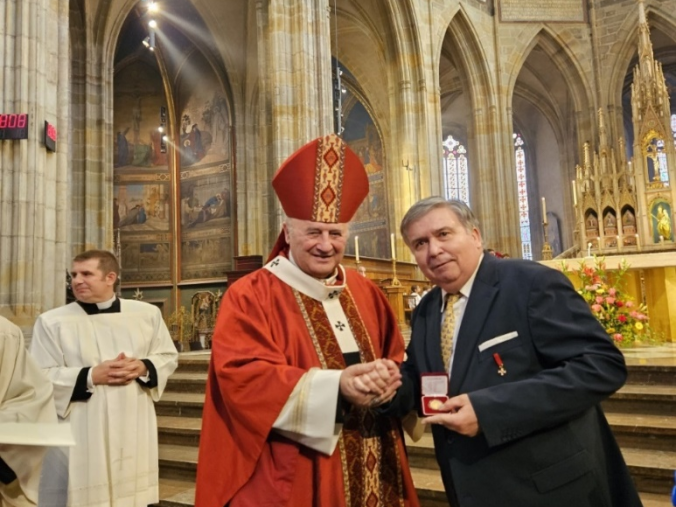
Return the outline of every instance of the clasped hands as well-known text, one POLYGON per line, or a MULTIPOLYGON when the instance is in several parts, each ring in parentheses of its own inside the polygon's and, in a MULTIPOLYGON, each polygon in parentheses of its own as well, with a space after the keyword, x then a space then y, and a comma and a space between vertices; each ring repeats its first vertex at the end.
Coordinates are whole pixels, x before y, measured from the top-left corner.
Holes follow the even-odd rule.
MULTIPOLYGON (((353 405, 372 408, 388 402, 395 396, 397 389, 402 385, 400 369, 394 361, 387 359, 379 359, 370 363, 353 365, 343 370, 340 380, 340 390, 344 398, 353 405)), ((465 393, 448 399, 438 410, 440 413, 421 419, 423 424, 440 424, 453 431, 465 436, 474 437, 480 432, 480 426, 469 396, 465 393)))
POLYGON ((369 363, 363 363, 352 365, 343 370, 340 380, 340 390, 344 399, 354 405, 364 407, 374 407, 390 401, 394 396, 398 388, 402 385, 401 376, 398 365, 390 359, 378 359, 369 363))
POLYGON ((92 369, 92 380, 95 385, 118 385, 122 386, 127 385, 140 377, 147 375, 148 371, 146 366, 141 360, 129 357, 128 358, 122 351, 115 359, 104 361, 92 369))

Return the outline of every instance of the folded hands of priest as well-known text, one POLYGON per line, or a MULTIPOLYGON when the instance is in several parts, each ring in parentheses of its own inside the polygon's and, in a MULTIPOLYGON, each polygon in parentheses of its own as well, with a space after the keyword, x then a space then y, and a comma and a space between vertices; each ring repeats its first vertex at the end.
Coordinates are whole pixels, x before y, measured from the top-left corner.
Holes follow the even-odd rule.
POLYGON ((146 365, 141 361, 134 358, 128 357, 122 352, 114 359, 104 361, 92 369, 92 380, 95 385, 126 385, 138 378, 147 375, 148 371, 146 365))

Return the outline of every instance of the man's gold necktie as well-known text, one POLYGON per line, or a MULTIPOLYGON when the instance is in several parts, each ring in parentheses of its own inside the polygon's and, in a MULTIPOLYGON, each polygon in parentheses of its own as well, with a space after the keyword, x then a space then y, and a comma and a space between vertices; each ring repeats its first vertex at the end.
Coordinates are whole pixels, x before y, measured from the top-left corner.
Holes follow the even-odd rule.
POLYGON ((453 309, 454 304, 458 301, 462 294, 448 294, 445 296, 446 302, 444 313, 444 318, 441 333, 441 344, 442 356, 446 372, 449 371, 453 347, 453 338, 455 326, 455 315, 453 309))

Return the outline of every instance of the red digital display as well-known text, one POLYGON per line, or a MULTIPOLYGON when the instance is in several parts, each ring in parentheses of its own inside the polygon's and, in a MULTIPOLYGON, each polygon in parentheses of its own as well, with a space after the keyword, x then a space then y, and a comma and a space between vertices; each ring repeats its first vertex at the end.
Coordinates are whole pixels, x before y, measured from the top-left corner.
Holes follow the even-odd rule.
POLYGON ((0 140, 5 140, 28 139, 28 114, 22 113, 20 114, 0 114, 0 140))
POLYGON ((49 122, 45 121, 44 139, 44 143, 47 150, 54 152, 56 151, 57 131, 54 125, 50 124, 49 122))

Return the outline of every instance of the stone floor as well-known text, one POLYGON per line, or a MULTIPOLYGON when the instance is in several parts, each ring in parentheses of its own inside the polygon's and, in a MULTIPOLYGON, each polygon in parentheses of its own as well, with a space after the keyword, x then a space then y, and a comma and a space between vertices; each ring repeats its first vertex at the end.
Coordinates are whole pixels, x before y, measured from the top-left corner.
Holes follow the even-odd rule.
MULTIPOLYGON (((639 490, 645 507, 671 507, 668 490, 673 482, 673 472, 676 468, 676 342, 658 346, 623 350, 630 373, 629 382, 610 399, 604 402, 604 410, 639 490)), ((194 477, 197 460, 197 451, 209 351, 181 353, 179 370, 172 377, 167 391, 158 405, 158 422, 160 429, 160 462, 161 474, 160 487, 161 507, 186 507, 194 505, 194 477)), ((421 441, 415 444, 408 442, 413 478, 424 507, 441 507, 447 505, 433 451, 430 435, 425 435, 421 441)))

